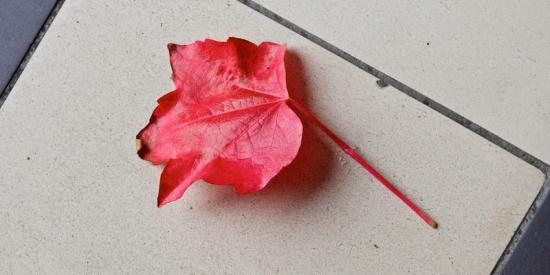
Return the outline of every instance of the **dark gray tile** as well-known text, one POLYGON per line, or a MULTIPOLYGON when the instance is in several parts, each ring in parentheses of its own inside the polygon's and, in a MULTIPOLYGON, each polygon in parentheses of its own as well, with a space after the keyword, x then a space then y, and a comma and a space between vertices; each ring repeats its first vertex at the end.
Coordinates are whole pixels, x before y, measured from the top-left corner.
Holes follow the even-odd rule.
POLYGON ((502 275, 541 274, 550 274, 550 196, 547 196, 540 206, 535 216, 516 247, 512 252, 510 258, 502 270, 502 275))
POLYGON ((0 0, 0 93, 3 91, 13 74, 16 70, 28 49, 56 2, 56 0, 0 0))

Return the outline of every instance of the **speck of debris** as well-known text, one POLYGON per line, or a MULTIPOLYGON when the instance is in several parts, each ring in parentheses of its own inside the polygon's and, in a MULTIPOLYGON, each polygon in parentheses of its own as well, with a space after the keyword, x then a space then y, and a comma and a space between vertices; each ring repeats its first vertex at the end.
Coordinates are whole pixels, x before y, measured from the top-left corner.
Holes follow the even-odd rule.
POLYGON ((30 157, 25 158, 28 160, 30 160, 30 157))
POLYGON ((379 247, 377 244, 374 244, 374 246, 377 250, 379 247))
POLYGON ((381 79, 380 79, 376 81, 377 86, 380 88, 384 88, 390 85, 388 84, 381 79))
POLYGON ((428 47, 430 44, 428 41, 427 43, 428 47))
POLYGON ((193 206, 190 206, 189 209, 192 210, 193 210, 193 206))
POLYGON ((77 19, 76 23, 78 24, 79 22, 77 19))

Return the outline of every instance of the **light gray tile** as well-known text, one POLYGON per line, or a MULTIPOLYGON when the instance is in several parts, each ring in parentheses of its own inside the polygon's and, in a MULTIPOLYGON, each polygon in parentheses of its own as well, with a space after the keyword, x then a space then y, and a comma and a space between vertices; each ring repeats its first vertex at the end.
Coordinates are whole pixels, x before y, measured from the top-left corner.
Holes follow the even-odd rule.
POLYGON ((355 1, 351 0, 335 1, 322 0, 318 1, 258 0, 266 7, 395 78, 459 113, 546 162, 550 162, 550 45, 550 35, 547 30, 550 25, 550 17, 546 14, 550 7, 550 1, 532 1, 528 3, 513 1, 441 1, 437 0, 421 1, 355 1))

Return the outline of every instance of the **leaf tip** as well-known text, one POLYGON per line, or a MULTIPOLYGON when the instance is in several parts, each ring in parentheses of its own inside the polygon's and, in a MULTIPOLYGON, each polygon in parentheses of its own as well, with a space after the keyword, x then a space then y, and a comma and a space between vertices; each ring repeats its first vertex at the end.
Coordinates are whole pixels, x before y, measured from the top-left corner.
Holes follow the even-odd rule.
POLYGON ((157 208, 160 208, 171 202, 171 200, 170 200, 165 197, 161 197, 160 193, 157 199, 157 208))
POLYGON ((164 201, 158 200, 157 201, 157 208, 159 208, 163 207, 166 203, 162 202, 164 201))
POLYGON ((144 144, 141 139, 136 139, 136 145, 137 153, 140 158, 145 160, 149 160, 148 157, 148 156, 151 151, 147 144, 144 144))
POLYGON ((167 47, 170 53, 171 52, 172 52, 176 50, 177 45, 173 43, 169 43, 168 42, 167 47))
POLYGON ((135 139, 136 147, 136 151, 139 152, 142 147, 142 144, 141 139, 137 138, 135 139))

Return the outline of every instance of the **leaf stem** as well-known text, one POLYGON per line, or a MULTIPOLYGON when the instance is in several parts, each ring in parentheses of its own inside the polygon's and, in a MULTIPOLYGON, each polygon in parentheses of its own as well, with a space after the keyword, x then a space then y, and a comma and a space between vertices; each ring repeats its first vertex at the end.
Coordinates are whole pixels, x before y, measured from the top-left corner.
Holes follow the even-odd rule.
POLYGON ((328 136, 347 154, 359 163, 381 183, 400 199, 431 227, 435 229, 439 225, 434 220, 417 206, 402 193, 388 180, 382 175, 345 142, 326 126, 316 117, 298 102, 290 98, 288 101, 290 106, 291 106, 313 123, 328 136))

